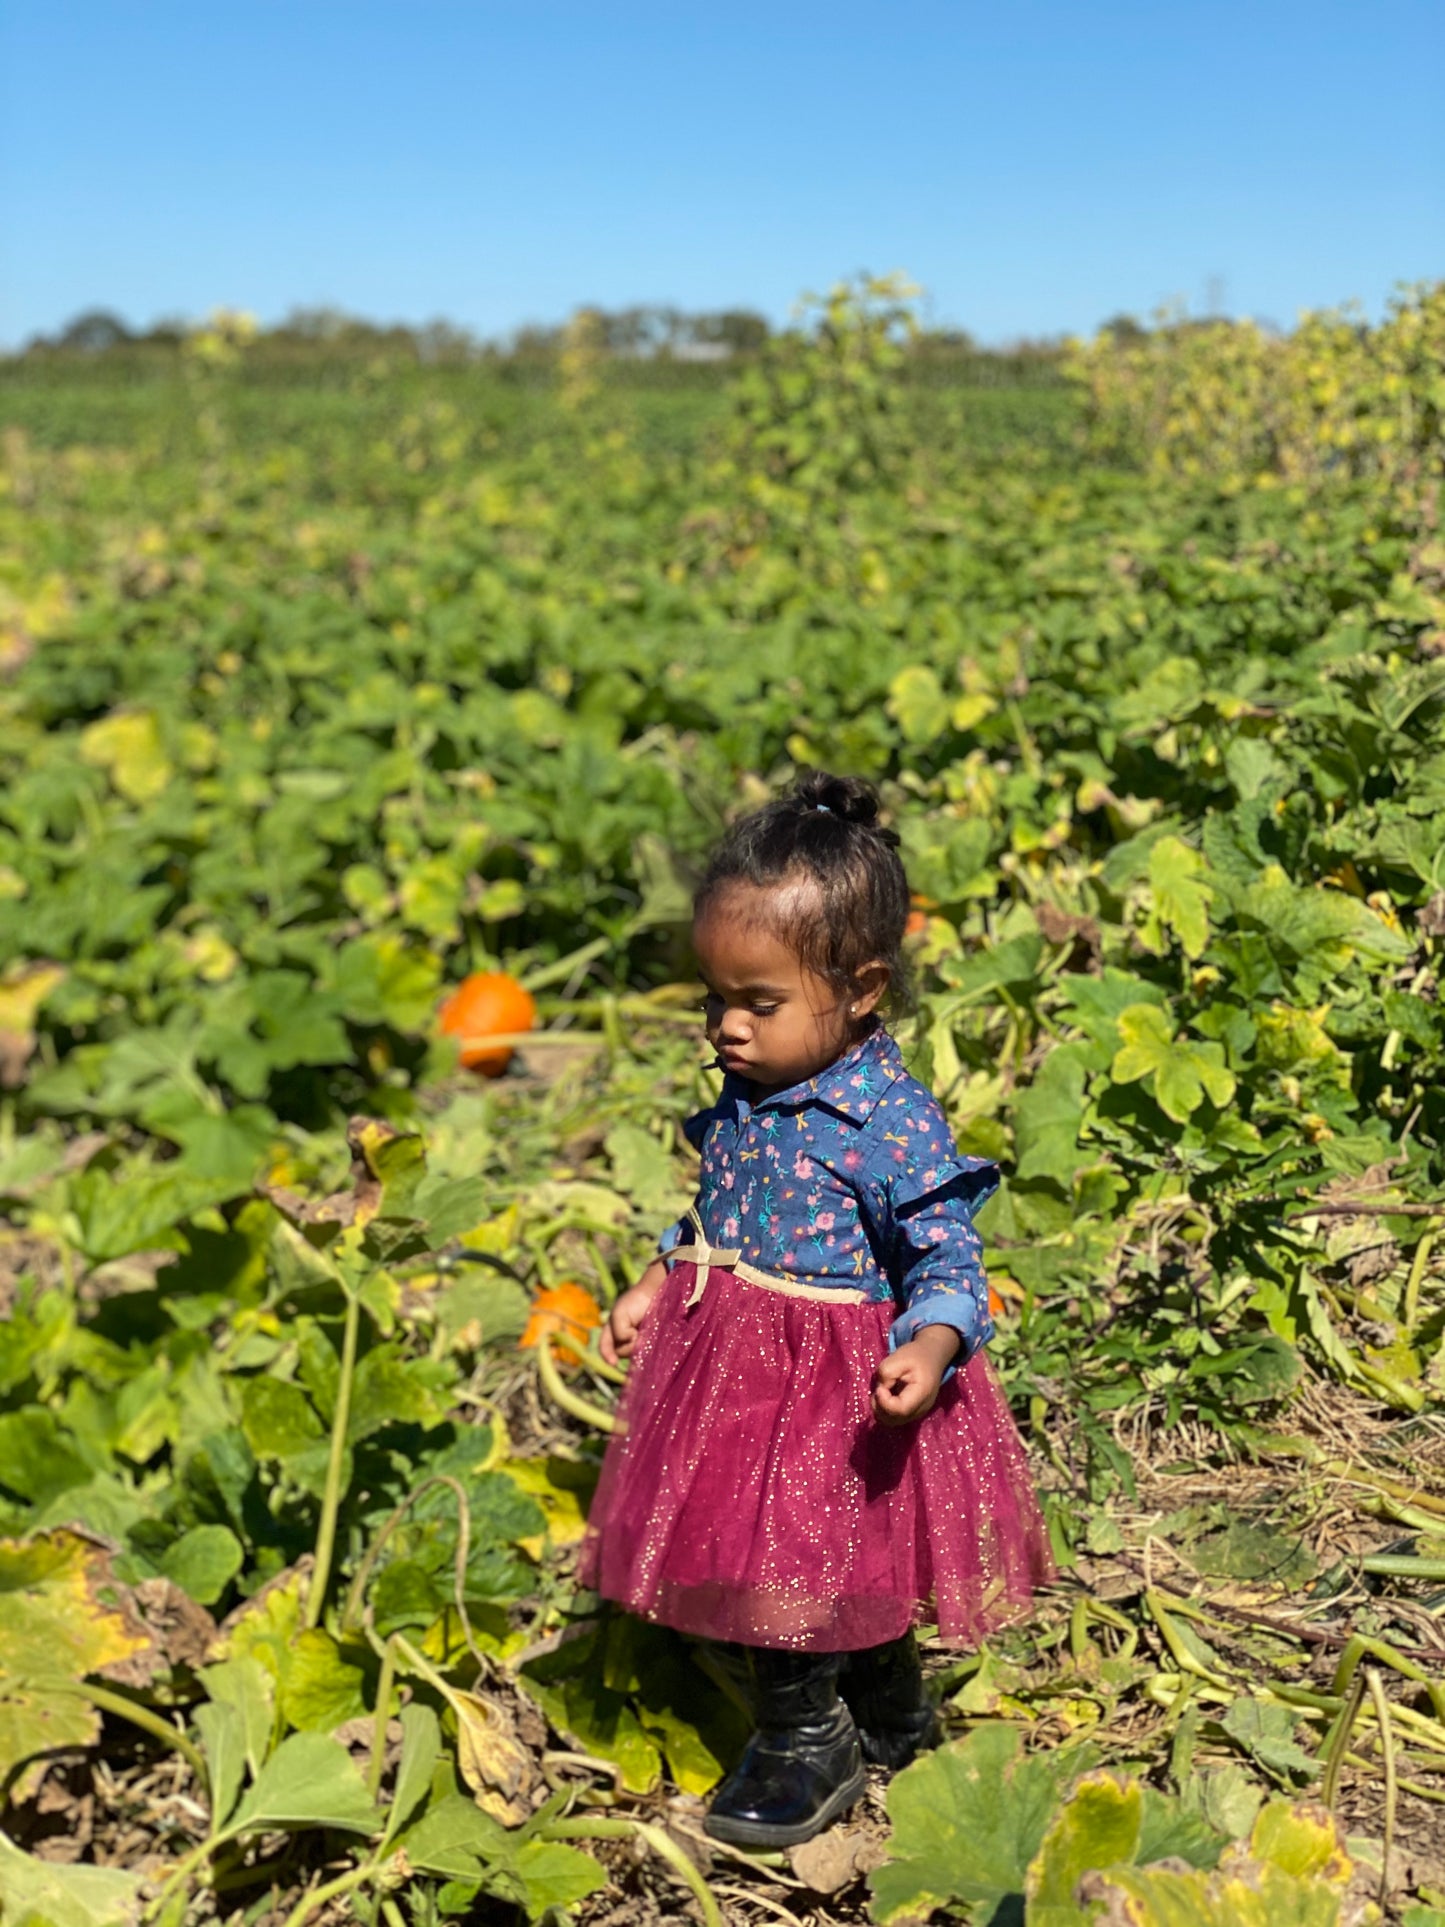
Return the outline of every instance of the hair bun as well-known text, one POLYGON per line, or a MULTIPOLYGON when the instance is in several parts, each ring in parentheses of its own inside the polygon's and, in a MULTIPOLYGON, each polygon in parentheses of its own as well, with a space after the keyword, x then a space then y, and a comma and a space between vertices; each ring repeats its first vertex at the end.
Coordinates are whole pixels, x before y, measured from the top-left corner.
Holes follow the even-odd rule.
POLYGON ((879 815, 879 796, 873 786, 862 779, 838 776, 821 771, 813 771, 799 780, 789 799, 801 810, 823 810, 846 822, 868 828, 877 826, 879 815))

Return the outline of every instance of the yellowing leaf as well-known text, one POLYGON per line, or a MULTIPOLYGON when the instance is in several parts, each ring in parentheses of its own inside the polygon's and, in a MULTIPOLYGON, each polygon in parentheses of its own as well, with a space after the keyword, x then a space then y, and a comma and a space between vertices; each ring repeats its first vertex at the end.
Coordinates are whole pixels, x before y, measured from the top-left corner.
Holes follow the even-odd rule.
POLYGON ((21 967, 0 977, 0 1087, 11 1088, 23 1082, 26 1074, 25 1067, 36 1045, 34 1020, 44 1000, 66 974, 59 965, 39 964, 21 967))
POLYGON ((534 1781, 533 1757, 517 1738, 509 1718, 500 1705, 479 1694, 460 1691, 434 1676, 433 1682, 443 1693, 457 1721, 458 1768, 478 1807, 508 1826, 519 1826, 530 1814, 526 1796, 534 1781))
POLYGON ((117 712, 88 726, 80 735, 79 752, 82 760, 105 771, 115 789, 129 802, 140 804, 152 800, 167 786, 173 772, 164 750, 156 717, 147 710, 117 712))
MULTIPOLYGON (((23 1762, 50 1748, 92 1745, 99 1735, 99 1716, 84 1699, 65 1690, 66 1686, 148 1649, 152 1638, 124 1604, 122 1595, 106 1598, 113 1585, 106 1548, 77 1533, 61 1530, 24 1540, 0 1541, 0 1781, 23 1762)), ((21 1776, 20 1798, 31 1776, 21 1776)))
MULTIPOLYGON (((546 1459, 509 1459, 502 1468, 518 1487, 536 1499, 547 1519, 547 1538, 556 1546, 571 1545, 581 1539, 586 1529, 586 1520, 580 1497, 591 1477, 589 1469, 550 1457, 546 1459)), ((518 1541, 531 1556, 540 1558, 547 1541, 540 1537, 518 1541)))
POLYGON ((960 732, 970 731, 994 712, 997 706, 995 699, 984 691, 966 694, 955 701, 950 714, 952 727, 960 732))

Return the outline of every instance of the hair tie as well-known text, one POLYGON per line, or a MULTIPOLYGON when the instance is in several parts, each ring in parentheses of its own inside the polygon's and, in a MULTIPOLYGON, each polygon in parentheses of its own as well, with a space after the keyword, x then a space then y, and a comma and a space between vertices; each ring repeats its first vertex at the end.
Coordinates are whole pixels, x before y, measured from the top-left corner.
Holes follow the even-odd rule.
POLYGON ((813 807, 816 812, 832 814, 831 807, 817 802, 813 807))

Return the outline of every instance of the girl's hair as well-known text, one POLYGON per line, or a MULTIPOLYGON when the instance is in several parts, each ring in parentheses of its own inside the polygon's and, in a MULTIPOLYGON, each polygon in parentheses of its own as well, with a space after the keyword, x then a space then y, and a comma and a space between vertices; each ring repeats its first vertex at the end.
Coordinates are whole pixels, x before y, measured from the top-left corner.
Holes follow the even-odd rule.
POLYGON ((863 966, 878 959, 890 968, 890 1002, 896 1002, 904 989, 902 946, 909 909, 909 891, 895 833, 879 824, 879 797, 867 781, 814 771, 801 778, 790 792, 735 822, 713 853, 693 901, 697 915, 728 885, 739 883, 765 890, 788 882, 811 886, 777 919, 777 932, 805 967, 845 992, 863 966))

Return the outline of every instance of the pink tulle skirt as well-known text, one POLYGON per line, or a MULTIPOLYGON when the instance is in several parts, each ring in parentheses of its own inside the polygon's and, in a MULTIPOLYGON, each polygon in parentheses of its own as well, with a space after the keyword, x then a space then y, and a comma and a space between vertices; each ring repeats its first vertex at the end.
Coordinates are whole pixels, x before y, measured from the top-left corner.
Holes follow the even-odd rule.
POLYGON ((944 1639, 969 1643, 1028 1611, 1035 1588, 1053 1576, 1048 1543, 1018 1434, 991 1367, 979 1353, 946 1383, 933 1410, 915 1425, 885 1428, 871 1414, 871 1385, 894 1314, 892 1305, 784 1295, 713 1266, 702 1299, 688 1306, 697 1267, 679 1262, 671 1270, 641 1330, 591 1512, 579 1570, 582 1583, 644 1617, 694 1635, 758 1646, 824 1651, 860 1650, 896 1638, 914 1624, 933 1622, 944 1639))

